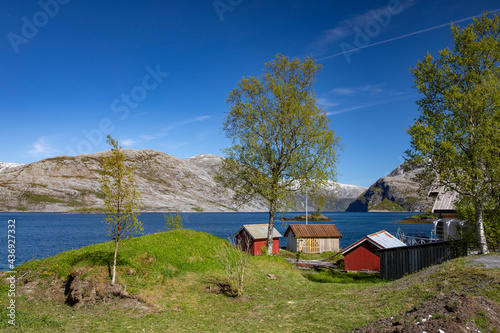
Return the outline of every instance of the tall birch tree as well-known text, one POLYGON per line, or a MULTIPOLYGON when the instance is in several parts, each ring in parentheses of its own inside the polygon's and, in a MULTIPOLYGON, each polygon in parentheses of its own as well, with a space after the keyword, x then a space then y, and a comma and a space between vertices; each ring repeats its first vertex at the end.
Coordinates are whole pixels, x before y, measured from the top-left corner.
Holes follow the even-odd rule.
POLYGON ((120 240, 130 237, 135 233, 143 231, 142 222, 139 221, 137 217, 140 204, 139 194, 135 186, 134 172, 135 167, 127 166, 125 162, 125 158, 121 147, 118 146, 118 142, 108 135, 106 140, 111 147, 111 151, 102 154, 100 161, 100 172, 101 176, 100 180, 104 197, 105 216, 104 220, 107 225, 107 230, 108 234, 115 242, 111 284, 115 285, 118 249, 120 240))
POLYGON ((330 127, 329 119, 318 103, 312 87, 321 68, 312 58, 302 60, 289 58, 278 54, 275 60, 265 64, 264 73, 259 77, 244 77, 238 83, 238 87, 231 91, 227 100, 230 110, 227 114, 223 127, 227 137, 231 140, 232 146, 223 150, 226 156, 216 178, 223 185, 235 191, 234 199, 238 202, 245 202, 256 197, 263 199, 267 202, 269 211, 269 222, 267 240, 267 254, 272 254, 272 236, 276 212, 282 211, 293 201, 292 193, 303 190, 313 185, 318 186, 336 178, 337 151, 340 147, 339 143, 340 139, 330 127))
POLYGON ((471 203, 474 208, 475 221, 481 253, 489 253, 483 225, 483 207, 500 188, 500 23, 499 15, 492 16, 485 14, 463 29, 453 24, 451 29, 454 40, 454 50, 446 49, 439 52, 439 58, 435 59, 429 54, 412 69, 416 91, 423 95, 417 102, 421 115, 407 131, 411 137, 411 148, 407 152, 408 160, 424 167, 424 172, 420 175, 424 185, 428 186, 437 181, 437 186, 444 186, 447 190, 458 192, 461 198, 471 203))

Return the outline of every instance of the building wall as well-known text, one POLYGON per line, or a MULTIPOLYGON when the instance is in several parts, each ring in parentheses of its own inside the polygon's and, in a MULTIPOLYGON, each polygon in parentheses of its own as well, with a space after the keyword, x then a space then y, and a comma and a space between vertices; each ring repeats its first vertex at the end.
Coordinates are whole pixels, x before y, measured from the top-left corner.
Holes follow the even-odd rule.
POLYGON ((241 231, 235 236, 236 244, 236 245, 241 247, 242 250, 251 254, 253 254, 253 241, 249 234, 244 229, 241 231))
POLYGON ((338 252, 339 250, 339 238, 326 238, 322 239, 318 239, 320 249, 320 253, 327 252, 338 252))
POLYGON ((297 240, 294 236, 293 232, 289 232, 287 236, 287 250, 295 253, 298 252, 297 245, 297 240))
MULTIPOLYGON (((262 255, 262 249, 267 247, 267 240, 265 239, 257 239, 259 240, 254 240, 251 247, 250 253, 254 255, 262 255)), ((273 246, 272 253, 274 254, 278 254, 279 252, 279 238, 274 238, 273 241, 273 246)))
POLYGON ((262 248, 265 248, 266 246, 267 241, 264 239, 260 240, 255 240, 252 245, 252 254, 255 255, 261 255, 262 253, 262 248))
POLYGON ((306 238, 300 239, 296 239, 292 232, 289 232, 287 238, 287 250, 294 252, 302 251, 306 253, 321 253, 330 251, 334 252, 338 252, 340 248, 339 245, 339 238, 324 238, 304 239, 306 238), (313 239, 319 244, 319 250, 312 252, 310 248, 307 247, 307 244, 310 244, 313 239))
POLYGON ((371 270, 376 271, 380 270, 380 258, 371 251, 378 249, 376 246, 366 241, 361 243, 354 249, 350 251, 346 254, 344 256, 345 269, 349 271, 357 271, 363 269, 371 270))

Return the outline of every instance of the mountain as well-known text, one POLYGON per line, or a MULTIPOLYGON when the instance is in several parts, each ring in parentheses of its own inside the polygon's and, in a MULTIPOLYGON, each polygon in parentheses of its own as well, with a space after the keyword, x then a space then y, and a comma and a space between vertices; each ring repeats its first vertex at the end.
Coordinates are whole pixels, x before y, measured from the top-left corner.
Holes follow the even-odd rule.
MULTIPOLYGON (((325 189, 326 194, 334 198, 325 204, 325 207, 323 207, 322 211, 345 211, 350 204, 358 198, 361 194, 367 190, 367 188, 362 186, 345 184, 331 182, 325 189)), ((298 204, 296 210, 301 211, 305 211, 305 195, 304 194, 297 195, 298 204)), ((309 197, 308 202, 308 211, 316 211, 317 208, 314 206, 309 197)))
POLYGON ((0 172, 5 169, 9 169, 24 165, 25 164, 17 163, 12 163, 4 162, 0 162, 0 172))
MULTIPOLYGON (((0 171, 0 194, 3 199, 0 205, 0 211, 33 211, 56 212, 83 211, 98 211, 102 206, 102 197, 100 193, 99 172, 99 160, 101 153, 80 155, 74 157, 60 156, 13 168, 7 168, 0 171)), ((265 211, 266 207, 260 202, 253 202, 242 207, 236 207, 231 201, 231 192, 221 191, 211 176, 209 167, 197 166, 194 160, 182 160, 174 156, 148 149, 139 150, 123 149, 127 165, 137 165, 136 175, 137 185, 143 204, 142 211, 265 211)))
POLYGON ((418 192, 419 188, 419 184, 413 180, 420 169, 407 170, 403 165, 400 165, 387 176, 379 179, 375 183, 369 187, 367 191, 350 204, 346 211, 351 212, 363 212, 377 210, 389 210, 393 211, 402 210, 418 212, 429 210, 432 206, 433 200, 427 197, 421 197, 418 192))
MULTIPOLYGON (((183 211, 187 212, 200 211, 222 212, 229 211, 268 211, 265 202, 255 200, 238 208, 231 200, 232 191, 220 188, 213 180, 213 176, 222 162, 222 156, 203 154, 182 160, 174 156, 157 151, 146 149, 139 150, 123 149, 126 163, 137 166, 136 173, 137 187, 141 195, 143 211, 183 211)), ((99 212, 102 207, 102 196, 100 192, 99 160, 101 153, 74 156, 59 156, 28 164, 0 163, 0 211, 78 212, 99 212)), ((341 193, 346 195, 350 201, 356 199, 353 193, 355 186, 340 185, 341 193)))

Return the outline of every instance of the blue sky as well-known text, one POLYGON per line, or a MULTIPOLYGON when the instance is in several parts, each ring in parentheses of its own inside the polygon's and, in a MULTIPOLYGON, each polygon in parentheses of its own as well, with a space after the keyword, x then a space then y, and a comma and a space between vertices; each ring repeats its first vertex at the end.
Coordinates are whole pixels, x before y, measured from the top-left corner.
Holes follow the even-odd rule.
POLYGON ((429 52, 435 56, 440 49, 452 46, 449 23, 470 24, 470 17, 500 8, 498 1, 439 0, 339 1, 250 0, 136 1, 51 0, 29 1, 18 0, 1 2, 0 75, 0 112, 2 121, 0 161, 28 163, 52 156, 99 152, 108 149, 104 136, 111 134, 124 148, 153 149, 184 158, 203 153, 219 154, 229 143, 221 129, 227 109, 226 98, 242 77, 261 75, 265 63, 275 58, 277 53, 300 58, 311 56, 324 66, 315 86, 318 102, 329 115, 331 127, 341 138, 345 148, 340 157, 338 181, 344 183, 368 186, 403 162, 402 155, 409 146, 409 138, 404 132, 418 115, 415 103, 419 95, 413 90, 410 69, 429 52))

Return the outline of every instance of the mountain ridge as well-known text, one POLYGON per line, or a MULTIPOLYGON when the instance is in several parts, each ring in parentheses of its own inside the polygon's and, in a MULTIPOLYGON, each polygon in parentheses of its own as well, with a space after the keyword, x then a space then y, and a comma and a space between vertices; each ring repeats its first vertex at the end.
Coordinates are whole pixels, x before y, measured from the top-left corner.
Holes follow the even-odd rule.
POLYGON ((385 200, 387 200, 403 208, 404 210, 412 212, 421 212, 431 210, 433 203, 433 199, 427 197, 423 198, 419 195, 419 190, 420 184, 414 180, 415 176, 422 170, 418 168, 412 169, 407 169, 402 163, 385 177, 380 178, 373 184, 361 195, 354 201, 350 203, 346 211, 349 212, 366 212, 377 209, 376 207, 385 200))
MULTIPOLYGON (((137 187, 140 193, 143 205, 140 211, 147 212, 177 211, 182 212, 233 212, 238 211, 255 212, 268 211, 264 201, 254 200, 240 207, 236 206, 231 200, 233 192, 227 189, 222 189, 215 183, 213 176, 222 162, 222 157, 211 154, 202 154, 184 159, 158 151, 147 149, 136 150, 132 149, 123 149, 126 164, 137 166, 136 173, 137 187)), ((4 168, 0 169, 0 194, 4 199, 0 204, 0 211, 69 212, 102 212, 102 197, 100 193, 99 172, 99 157, 109 151, 75 156, 60 156, 49 158, 28 164, 0 163, 4 168)), ((345 199, 352 201, 356 196, 350 194, 357 186, 343 184, 339 186, 345 199)), ((364 191, 365 187, 357 190, 364 191)))

